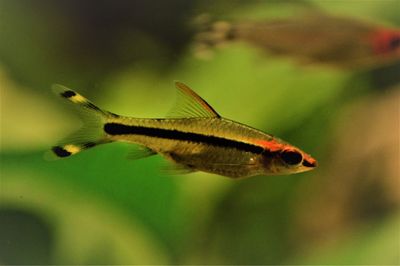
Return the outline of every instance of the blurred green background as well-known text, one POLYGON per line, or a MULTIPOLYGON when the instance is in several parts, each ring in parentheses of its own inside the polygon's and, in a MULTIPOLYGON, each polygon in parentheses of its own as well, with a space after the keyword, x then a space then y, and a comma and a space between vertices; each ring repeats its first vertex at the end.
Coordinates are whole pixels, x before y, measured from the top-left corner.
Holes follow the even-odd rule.
POLYGON ((193 18, 203 13, 210 13, 217 19, 265 19, 283 16, 304 9, 322 9, 329 13, 366 19, 394 27, 400 26, 400 6, 398 1, 204 1, 168 0, 102 1, 0 0, 0 91, 1 103, 0 264, 320 264, 400 264, 399 99, 400 64, 361 70, 346 70, 323 66, 304 66, 291 59, 268 55, 247 44, 239 43, 217 50, 211 60, 200 60, 194 56, 191 48, 196 31, 192 25, 193 18), (130 145, 118 144, 104 145, 67 159, 49 162, 43 159, 43 153, 56 142, 78 127, 79 123, 71 110, 60 104, 49 90, 52 83, 59 83, 77 90, 100 106, 119 114, 140 117, 162 117, 174 102, 173 80, 185 82, 203 97, 222 115, 278 136, 312 154, 320 163, 315 171, 287 176, 262 176, 239 180, 203 173, 184 175, 166 175, 160 171, 165 162, 160 156, 136 161, 126 160, 130 145))

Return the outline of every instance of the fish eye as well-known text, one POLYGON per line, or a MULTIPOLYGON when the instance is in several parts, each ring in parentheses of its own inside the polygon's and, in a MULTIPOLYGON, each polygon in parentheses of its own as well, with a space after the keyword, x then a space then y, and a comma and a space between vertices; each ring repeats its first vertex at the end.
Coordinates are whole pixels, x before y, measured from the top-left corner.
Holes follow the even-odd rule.
POLYGON ((282 152, 280 156, 285 163, 289 165, 297 165, 301 163, 303 159, 303 157, 299 152, 291 150, 286 150, 282 152))
POLYGON ((390 48, 395 49, 400 46, 400 37, 398 36, 394 37, 390 42, 390 48))

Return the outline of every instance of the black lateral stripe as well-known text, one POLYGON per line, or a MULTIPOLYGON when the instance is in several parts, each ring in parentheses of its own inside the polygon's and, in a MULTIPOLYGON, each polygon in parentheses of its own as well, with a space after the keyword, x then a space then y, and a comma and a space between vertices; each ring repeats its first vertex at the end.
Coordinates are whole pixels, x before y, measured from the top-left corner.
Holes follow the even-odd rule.
POLYGON ((125 125, 117 123, 106 123, 104 126, 104 130, 107 134, 112 135, 122 135, 131 134, 170 139, 194 142, 199 142, 217 146, 222 147, 235 148, 243 151, 255 153, 260 154, 264 152, 263 148, 258 146, 242 142, 219 137, 200 134, 196 133, 184 132, 176 130, 163 129, 147 127, 125 125))

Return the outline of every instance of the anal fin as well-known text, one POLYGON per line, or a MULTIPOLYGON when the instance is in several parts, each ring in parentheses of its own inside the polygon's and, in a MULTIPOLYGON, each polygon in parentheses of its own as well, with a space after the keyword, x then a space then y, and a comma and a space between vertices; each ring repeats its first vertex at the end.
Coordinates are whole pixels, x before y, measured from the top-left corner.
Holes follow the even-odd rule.
POLYGON ((182 175, 192 173, 197 171, 197 170, 190 166, 182 164, 176 163, 170 163, 161 168, 161 171, 166 174, 173 175, 182 175))

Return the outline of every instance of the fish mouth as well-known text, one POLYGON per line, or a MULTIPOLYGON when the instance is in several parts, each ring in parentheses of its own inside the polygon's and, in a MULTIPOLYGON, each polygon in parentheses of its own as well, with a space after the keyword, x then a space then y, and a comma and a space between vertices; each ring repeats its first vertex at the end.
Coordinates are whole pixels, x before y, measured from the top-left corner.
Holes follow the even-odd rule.
POLYGON ((313 168, 317 167, 318 164, 317 163, 315 160, 311 161, 311 160, 303 160, 303 161, 302 165, 309 168, 313 168))

